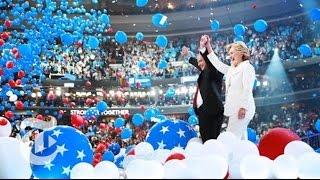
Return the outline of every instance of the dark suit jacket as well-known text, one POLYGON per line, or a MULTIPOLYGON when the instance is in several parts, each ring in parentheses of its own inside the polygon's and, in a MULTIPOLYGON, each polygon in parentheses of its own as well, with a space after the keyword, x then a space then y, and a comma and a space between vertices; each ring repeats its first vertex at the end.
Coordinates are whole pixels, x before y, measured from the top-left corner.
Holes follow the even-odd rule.
POLYGON ((193 107, 196 114, 199 115, 199 113, 204 113, 204 115, 215 115, 221 113, 223 114, 224 109, 222 101, 221 93, 222 89, 223 74, 221 73, 212 65, 207 56, 208 52, 206 51, 203 55, 201 52, 201 54, 205 61, 207 66, 206 67, 202 72, 200 68, 199 67, 196 58, 192 57, 189 59, 189 63, 190 63, 196 67, 197 69, 201 71, 197 81, 203 102, 203 103, 198 109, 194 103, 193 107))

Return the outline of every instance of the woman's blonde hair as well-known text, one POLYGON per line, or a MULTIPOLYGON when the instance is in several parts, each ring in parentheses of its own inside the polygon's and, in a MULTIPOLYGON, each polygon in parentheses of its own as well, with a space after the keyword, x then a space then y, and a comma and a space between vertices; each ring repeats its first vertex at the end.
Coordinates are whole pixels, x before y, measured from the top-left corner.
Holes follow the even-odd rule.
POLYGON ((249 49, 244 42, 240 41, 238 41, 227 45, 226 48, 227 52, 229 53, 229 52, 232 46, 233 47, 234 47, 236 51, 241 53, 242 55, 243 53, 243 61, 248 60, 249 60, 250 56, 250 52, 249 49))

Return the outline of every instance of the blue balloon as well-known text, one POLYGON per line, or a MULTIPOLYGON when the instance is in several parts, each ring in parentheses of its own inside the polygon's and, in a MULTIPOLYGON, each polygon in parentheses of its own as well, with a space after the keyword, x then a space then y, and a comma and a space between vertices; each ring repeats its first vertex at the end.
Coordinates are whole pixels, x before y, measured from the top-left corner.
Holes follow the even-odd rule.
POLYGON ((126 43, 128 38, 127 37, 126 33, 122 31, 117 31, 115 35, 115 40, 121 45, 126 43))
POLYGON ((161 59, 158 65, 158 68, 161 69, 166 69, 168 65, 167 61, 162 59, 161 59))
POLYGON ((110 151, 108 150, 104 152, 103 156, 102 160, 103 158, 103 161, 108 161, 113 162, 114 160, 114 154, 110 151))
POLYGON ((86 43, 86 47, 88 47, 90 49, 95 49, 99 47, 99 41, 96 37, 92 36, 89 36, 89 37, 86 43))
POLYGON ((161 48, 166 48, 168 41, 166 36, 162 35, 158 35, 155 42, 156 44, 157 45, 161 48))
POLYGON ((142 41, 144 38, 144 34, 140 32, 136 33, 136 36, 135 36, 138 41, 142 41))
POLYGON ((110 19, 108 15, 104 14, 103 13, 100 17, 100 21, 105 24, 109 24, 110 23, 110 19))
POLYGON ((262 32, 266 31, 266 30, 268 26, 267 22, 264 20, 262 19, 258 19, 260 20, 255 21, 254 25, 254 29, 258 32, 262 32))
POLYGON ((247 128, 248 138, 248 140, 254 143, 256 143, 257 139, 257 135, 255 130, 251 128, 247 128))
POLYGON ((74 39, 72 34, 68 33, 64 33, 66 34, 62 34, 60 37, 63 44, 64 45, 69 46, 73 44, 74 43, 74 39))
POLYGON ((317 119, 316 124, 315 122, 315 127, 318 132, 320 132, 320 119, 317 119))
POLYGON ((146 67, 146 62, 142 60, 138 61, 138 66, 141 70, 142 69, 146 67))
POLYGON ((112 143, 109 147, 109 151, 110 151, 115 155, 119 154, 120 152, 121 147, 120 146, 118 143, 112 143))
POLYGON ((245 29, 244 25, 240 24, 236 24, 234 27, 234 34, 237 36, 243 36, 245 33, 245 29))
POLYGON ((96 106, 97 110, 101 113, 107 110, 108 108, 108 104, 106 102, 102 101, 98 102, 96 106))
POLYGON ((77 164, 81 162, 92 163, 93 153, 92 148, 88 139, 83 133, 76 129, 69 126, 57 126, 44 131, 38 135, 32 148, 30 156, 31 167, 34 176, 45 179, 45 178, 64 179, 70 178, 70 172, 73 167, 77 164), (45 148, 38 148, 43 147, 45 148))
POLYGON ((174 88, 171 87, 166 91, 165 96, 170 98, 174 97, 176 93, 174 88))
POLYGON ((299 51, 302 55, 307 57, 312 56, 312 52, 311 47, 307 44, 302 44, 298 49, 299 51))
POLYGON ((165 120, 165 121, 154 124, 150 130, 147 136, 146 142, 150 143, 153 147, 155 149, 162 148, 171 150, 175 147, 180 147, 185 148, 189 140, 197 136, 197 134, 191 126, 187 122, 179 120, 171 121, 173 120, 165 120))
POLYGON ((87 119, 91 119, 100 115, 99 111, 94 107, 92 107, 88 109, 85 114, 85 118, 87 119))
POLYGON ((131 138, 133 134, 132 130, 129 128, 125 128, 123 129, 122 130, 120 136, 121 136, 121 140, 122 138, 123 140, 131 138))
POLYGON ((145 119, 149 121, 150 119, 151 121, 151 118, 156 116, 156 112, 154 108, 147 108, 149 109, 145 110, 144 115, 145 119))
POLYGON ((135 126, 139 126, 143 124, 144 120, 144 117, 141 115, 143 114, 137 113, 133 115, 132 120, 132 121, 135 126))
POLYGON ((193 107, 189 107, 188 109, 188 113, 190 116, 195 115, 195 112, 193 107))
POLYGON ((319 148, 315 151, 318 153, 320 153, 320 148, 319 148))
POLYGON ((123 127, 125 124, 125 120, 122 118, 117 118, 114 123, 114 127, 119 128, 123 127))
POLYGON ((319 21, 320 19, 320 9, 318 8, 313 8, 310 12, 310 16, 312 21, 319 21))
POLYGON ((193 126, 199 124, 198 119, 195 115, 193 115, 189 117, 188 120, 189 124, 193 126))
POLYGON ((136 6, 140 7, 144 7, 146 4, 147 6, 148 0, 136 0, 136 6))
POLYGON ((122 155, 118 157, 114 160, 116 161, 114 162, 117 167, 123 169, 123 165, 124 155, 122 155))
POLYGON ((217 20, 213 20, 211 23, 211 29, 214 31, 218 31, 220 28, 220 22, 217 20))
POLYGON ((157 27, 162 28, 164 28, 168 26, 167 18, 168 17, 160 13, 158 13, 152 16, 152 24, 157 27))

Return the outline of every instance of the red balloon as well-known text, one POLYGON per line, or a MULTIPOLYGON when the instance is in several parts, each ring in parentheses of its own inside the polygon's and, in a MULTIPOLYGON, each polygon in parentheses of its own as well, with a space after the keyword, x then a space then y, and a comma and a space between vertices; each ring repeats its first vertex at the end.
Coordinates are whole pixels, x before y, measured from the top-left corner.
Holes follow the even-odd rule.
POLYGON ((2 117, 0 117, 0 126, 4 126, 8 124, 8 120, 2 117))
POLYGON ((70 105, 71 107, 75 107, 76 106, 75 102, 71 102, 70 105))
POLYGON ((45 118, 40 114, 39 113, 36 117, 36 119, 43 120, 45 118))
POLYGON ((5 43, 6 42, 2 39, 0 39, 0 46, 3 46, 5 43))
POLYGON ((143 105, 141 105, 140 108, 143 112, 145 110, 145 106, 143 105))
POLYGON ((106 129, 106 124, 104 123, 100 123, 99 127, 101 127, 99 128, 103 130, 106 129))
POLYGON ((9 28, 13 25, 12 24, 10 20, 6 20, 4 24, 7 28, 9 28))
POLYGON ((20 79, 24 77, 25 76, 25 72, 22 70, 21 69, 18 73, 18 78, 20 78, 20 79))
POLYGON ((100 153, 95 153, 94 158, 97 159, 101 159, 102 158, 102 154, 100 153))
POLYGON ((1 38, 4 40, 7 40, 9 37, 9 33, 7 32, 5 32, 1 34, 1 38))
POLYGON ((121 133, 121 129, 120 128, 116 128, 115 127, 114 132, 117 134, 121 133))
POLYGON ((185 159, 185 156, 183 154, 179 153, 174 153, 172 154, 167 158, 165 162, 167 162, 174 159, 181 160, 185 159))
POLYGON ((84 126, 88 126, 89 122, 86 120, 84 120, 84 126))
POLYGON ((17 85, 21 85, 22 83, 23 82, 19 79, 17 79, 15 83, 17 85))
POLYGON ((15 81, 11 79, 11 80, 8 81, 9 86, 11 87, 15 87, 16 86, 16 82, 15 81))
POLYGON ((96 152, 100 152, 100 153, 105 151, 106 149, 106 148, 105 144, 101 143, 99 143, 96 148, 96 152))
POLYGON ((59 114, 63 115, 64 113, 64 111, 63 110, 59 110, 59 114))
POLYGON ((12 48, 11 52, 14 54, 16 54, 18 51, 18 49, 16 48, 12 48))
POLYGON ((20 110, 24 109, 24 105, 22 101, 17 101, 16 103, 16 107, 19 111, 20 110))
POLYGON ((76 127, 79 127, 83 125, 84 124, 84 120, 82 116, 78 115, 75 115, 75 114, 71 116, 71 124, 76 127))
POLYGON ((14 65, 13 61, 7 61, 6 66, 8 69, 12 69, 14 66, 14 65))
POLYGON ((4 73, 3 69, 1 67, 0 69, 0 75, 1 77, 4 73))
POLYGON ((8 119, 12 119, 14 117, 14 113, 11 111, 6 111, 5 113, 5 117, 8 119))
POLYGON ((258 145, 258 148, 261 156, 265 156, 271 159, 272 160, 276 159, 278 156, 284 154, 284 149, 286 145, 292 141, 296 140, 300 140, 300 137, 295 133, 288 129, 282 128, 276 128, 269 130, 263 137, 262 136, 258 145))
POLYGON ((124 116, 125 119, 129 119, 130 115, 129 113, 126 113, 124 116))
POLYGON ((20 53, 18 51, 15 55, 14 53, 16 59, 20 59, 21 57, 20 53))

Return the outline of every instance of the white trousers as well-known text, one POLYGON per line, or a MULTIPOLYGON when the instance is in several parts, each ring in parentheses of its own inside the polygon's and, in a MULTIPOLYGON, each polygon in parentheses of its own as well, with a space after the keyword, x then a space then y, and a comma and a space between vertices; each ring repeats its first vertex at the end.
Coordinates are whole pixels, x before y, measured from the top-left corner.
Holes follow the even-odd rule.
POLYGON ((251 120, 252 119, 251 116, 247 116, 243 119, 238 119, 238 114, 235 115, 231 116, 230 116, 228 121, 228 125, 226 130, 233 133, 239 140, 248 140, 247 128, 249 123, 251 120))

